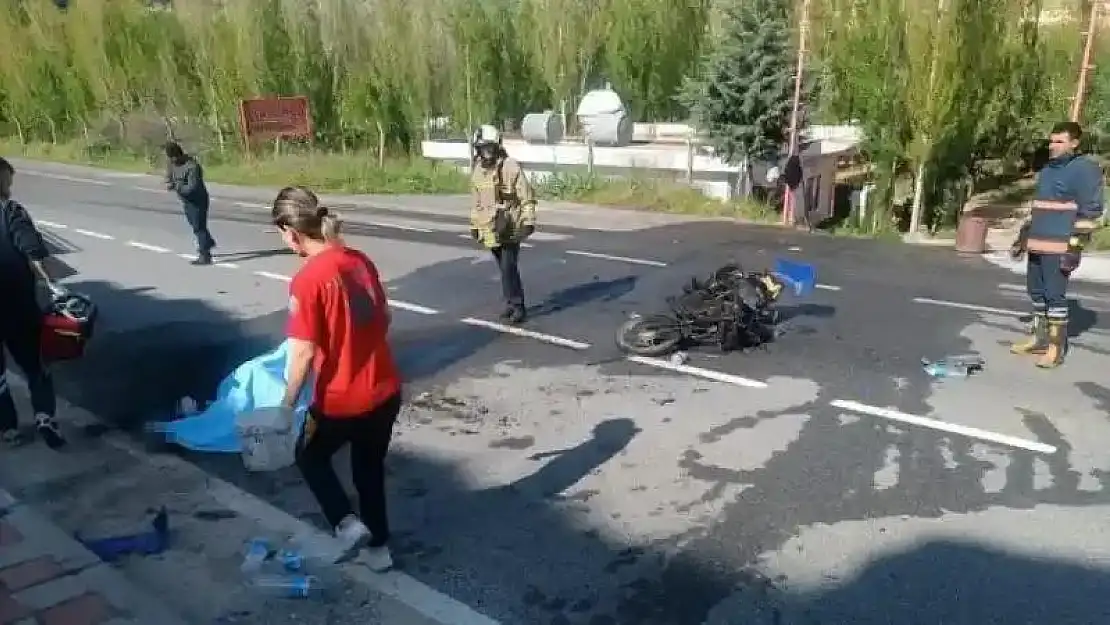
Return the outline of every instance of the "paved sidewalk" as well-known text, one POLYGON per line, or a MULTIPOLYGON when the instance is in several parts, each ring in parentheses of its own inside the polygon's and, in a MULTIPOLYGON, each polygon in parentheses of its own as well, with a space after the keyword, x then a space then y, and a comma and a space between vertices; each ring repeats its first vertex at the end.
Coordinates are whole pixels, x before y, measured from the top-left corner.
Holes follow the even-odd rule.
POLYGON ((118 573, 73 539, 31 508, 20 503, 5 491, 0 490, 0 625, 185 625, 183 621, 137 590, 118 573))

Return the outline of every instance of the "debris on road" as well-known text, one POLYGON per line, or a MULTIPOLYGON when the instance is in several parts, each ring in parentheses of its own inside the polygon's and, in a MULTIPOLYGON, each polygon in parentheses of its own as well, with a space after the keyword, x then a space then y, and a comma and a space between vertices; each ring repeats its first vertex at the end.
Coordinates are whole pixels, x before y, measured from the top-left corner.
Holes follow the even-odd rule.
POLYGON ((168 548, 169 542, 168 510, 163 506, 152 521, 150 531, 127 535, 108 537, 92 540, 82 538, 79 534, 75 534, 75 538, 104 562, 115 562, 124 556, 132 554, 147 555, 155 555, 160 554, 168 548))
POLYGON ((922 360, 922 366, 927 375, 935 379, 954 378, 967 378, 976 373, 982 371, 985 365, 985 360, 977 354, 968 354, 966 355, 950 356, 934 361, 924 358, 922 360))
POLYGON ((251 587, 273 596, 292 598, 307 598, 322 588, 317 577, 304 574, 306 559, 296 548, 291 547, 275 550, 265 538, 254 538, 246 543, 243 561, 239 568, 246 578, 246 583, 251 587))

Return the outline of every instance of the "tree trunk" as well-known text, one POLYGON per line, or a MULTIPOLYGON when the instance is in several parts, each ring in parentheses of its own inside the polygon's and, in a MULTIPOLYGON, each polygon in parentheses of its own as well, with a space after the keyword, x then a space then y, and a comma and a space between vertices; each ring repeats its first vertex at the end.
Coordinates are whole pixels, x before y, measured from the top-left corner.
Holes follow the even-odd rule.
POLYGON ((909 233, 911 236, 916 235, 920 227, 922 220, 922 214, 924 189, 926 174, 926 165, 923 159, 918 165, 915 177, 914 189, 909 227, 909 233))

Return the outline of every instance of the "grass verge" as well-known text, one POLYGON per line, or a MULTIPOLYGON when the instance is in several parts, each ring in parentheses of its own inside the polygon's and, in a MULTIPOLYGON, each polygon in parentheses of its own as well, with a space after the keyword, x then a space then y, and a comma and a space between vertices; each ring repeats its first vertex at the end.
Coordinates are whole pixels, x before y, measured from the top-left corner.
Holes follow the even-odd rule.
MULTIPOLYGON (((338 154, 313 151, 245 159, 238 155, 223 158, 215 152, 202 155, 206 176, 210 182, 256 186, 280 187, 291 184, 303 185, 322 192, 353 194, 460 194, 469 192, 468 178, 456 169, 420 158, 387 159, 382 167, 373 153, 338 154)), ((756 221, 769 221, 775 217, 774 209, 753 201, 722 201, 708 197, 684 184, 636 176, 618 179, 609 179, 571 171, 551 176, 535 185, 541 199, 690 215, 735 218, 756 221)), ((94 166, 109 169, 158 174, 163 170, 159 160, 121 151, 92 152, 77 143, 21 145, 13 141, 0 140, 0 153, 32 159, 94 166)))

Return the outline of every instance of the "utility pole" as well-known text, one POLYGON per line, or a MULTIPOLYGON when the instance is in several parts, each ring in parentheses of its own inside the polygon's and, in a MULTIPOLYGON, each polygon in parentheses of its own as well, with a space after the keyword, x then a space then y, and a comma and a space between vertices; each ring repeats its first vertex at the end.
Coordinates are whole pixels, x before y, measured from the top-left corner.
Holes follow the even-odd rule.
POLYGON ((1097 24, 1098 12, 1101 1, 1095 0, 1090 5, 1088 27, 1084 35, 1085 41, 1082 59, 1074 98, 1073 98, 1070 116, 1071 121, 1079 122, 1086 96, 1089 73, 1093 67, 1090 63, 1097 24))
MULTIPOLYGON (((799 17, 799 39, 792 110, 789 131, 789 141, 788 158, 797 155, 799 143, 799 120, 804 68, 807 51, 807 43, 808 37, 810 0, 802 0, 799 17)), ((783 201, 783 225, 793 226, 795 221, 794 215, 795 209, 795 192, 786 184, 783 201)))

